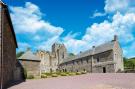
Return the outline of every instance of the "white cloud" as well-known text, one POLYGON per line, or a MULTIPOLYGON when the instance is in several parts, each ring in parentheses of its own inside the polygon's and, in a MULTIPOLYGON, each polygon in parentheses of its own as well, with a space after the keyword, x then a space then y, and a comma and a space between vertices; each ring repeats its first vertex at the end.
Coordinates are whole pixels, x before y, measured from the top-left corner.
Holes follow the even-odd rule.
MULTIPOLYGON (((63 32, 65 30, 61 27, 58 27, 53 25, 44 19, 43 18, 44 14, 40 11, 40 8, 36 5, 30 2, 26 2, 25 5, 26 6, 10 6, 11 14, 12 21, 15 29, 15 33, 19 35, 17 35, 21 40, 18 40, 19 43, 22 40, 24 40, 20 38, 24 38, 30 40, 26 42, 30 43, 29 44, 30 47, 31 45, 34 49, 38 49, 33 47, 35 46, 37 46, 42 45, 38 42, 42 41, 47 41, 54 39, 55 37, 59 37, 63 32), (25 34, 25 36, 21 35, 24 34, 25 34)), ((21 45, 19 45, 19 49, 17 50, 21 50, 26 48, 27 47, 25 43, 24 44, 20 43, 22 44, 18 43, 21 45)), ((45 45, 44 45, 45 47, 47 46, 45 45)), ((46 42, 48 43, 50 42, 46 42)))
POLYGON ((38 45, 36 49, 42 49, 46 50, 51 51, 51 45, 52 47, 53 43, 58 42, 60 42, 59 38, 60 40, 59 36, 55 36, 51 38, 46 41, 44 41, 39 44, 38 45))
POLYGON ((25 51, 27 47, 28 48, 31 48, 31 45, 25 42, 18 42, 18 44, 19 50, 17 51, 25 51))
MULTIPOLYGON (((114 0, 106 0, 106 4, 104 8, 106 13, 113 13, 112 18, 111 16, 109 20, 104 20, 103 22, 99 23, 94 23, 90 26, 86 28, 86 32, 82 37, 81 39, 76 39, 76 35, 77 36, 80 34, 78 33, 74 33, 70 32, 67 36, 63 37, 60 36, 64 30, 63 28, 54 26, 52 25, 48 22, 44 20, 42 20, 42 14, 37 6, 31 3, 27 2, 25 5, 25 7, 11 7, 12 14, 12 18, 14 23, 15 29, 18 35, 19 34, 22 32, 24 32, 32 34, 36 34, 32 36, 36 36, 32 39, 38 40, 43 36, 38 36, 37 33, 40 31, 44 31, 46 35, 50 34, 51 36, 52 37, 47 37, 47 39, 42 42, 36 44, 35 49, 42 49, 49 50, 51 49, 51 45, 55 42, 61 42, 65 44, 69 52, 78 53, 81 51, 87 50, 93 46, 94 45, 96 46, 105 42, 108 41, 112 40, 114 35, 117 34, 119 38, 121 44, 124 49, 124 52, 126 56, 133 56, 133 53, 135 53, 131 50, 135 49, 134 44, 135 39, 135 35, 132 33, 135 33, 135 29, 134 31, 135 25, 135 13, 133 9, 133 4, 129 3, 129 1, 128 0, 122 1, 124 0, 117 0, 115 3, 114 0), (130 52, 128 52, 129 49, 127 48, 130 48, 130 52), (119 5, 119 3, 121 4, 123 5, 119 5), (126 9, 124 8, 127 7, 126 9), (29 12, 30 10, 30 14, 29 12), (16 19, 17 17, 17 21, 16 19)), ((103 13, 99 13, 97 12, 94 16, 102 16, 103 13)))
POLYGON ((89 18, 101 17, 106 15, 106 13, 103 13, 99 12, 96 10, 92 16, 89 18))
POLYGON ((26 2, 24 7, 12 7, 12 6, 10 7, 11 11, 11 15, 15 29, 15 32, 18 33, 27 33, 25 32, 30 33, 35 33, 39 31, 42 31, 47 33, 51 35, 59 35, 63 32, 63 28, 54 26, 52 25, 48 22, 42 19, 43 14, 42 13, 39 8, 39 7, 32 3, 28 2, 26 2))
POLYGON ((135 2, 134 4, 135 1, 133 0, 106 0, 105 3, 105 7, 104 8, 105 12, 110 13, 114 13, 119 12, 123 13, 128 12, 135 12, 135 2))
POLYGON ((35 35, 33 39, 36 41, 40 41, 42 39, 39 35, 35 35))
POLYGON ((83 51, 88 49, 92 47, 94 45, 96 46, 108 41, 110 41, 114 38, 113 37, 115 34, 118 35, 120 43, 123 45, 126 45, 130 43, 130 42, 134 42, 135 40, 135 36, 133 35, 133 31, 135 34, 134 26, 135 28, 135 14, 133 13, 128 13, 124 15, 123 15, 118 12, 113 16, 113 17, 111 22, 110 22, 106 20, 101 23, 95 23, 86 29, 86 33, 85 34, 82 38, 83 39, 77 40, 73 35, 73 37, 69 35, 69 37, 64 37, 69 39, 64 40, 64 42, 68 48, 71 52, 79 53, 79 51, 83 51))

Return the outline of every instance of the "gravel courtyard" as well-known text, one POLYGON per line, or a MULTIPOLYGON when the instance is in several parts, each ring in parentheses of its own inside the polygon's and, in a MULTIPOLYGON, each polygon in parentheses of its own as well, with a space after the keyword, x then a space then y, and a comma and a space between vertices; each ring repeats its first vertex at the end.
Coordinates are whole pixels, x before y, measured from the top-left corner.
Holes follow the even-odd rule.
POLYGON ((135 74, 133 73, 129 74, 125 73, 126 74, 122 73, 117 73, 111 74, 113 73, 99 74, 94 73, 90 74, 80 75, 74 76, 58 77, 54 78, 40 79, 26 80, 26 82, 23 82, 17 85, 13 86, 7 89, 135 89, 135 74))

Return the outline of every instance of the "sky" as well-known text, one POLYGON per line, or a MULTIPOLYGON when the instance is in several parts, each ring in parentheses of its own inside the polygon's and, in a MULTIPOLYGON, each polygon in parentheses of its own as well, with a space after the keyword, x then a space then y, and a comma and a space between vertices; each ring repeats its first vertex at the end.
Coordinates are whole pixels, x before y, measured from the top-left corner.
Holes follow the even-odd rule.
POLYGON ((123 56, 130 58, 131 57, 135 57, 135 4, 135 0, 3 0, 8 6, 9 8, 11 17, 15 32, 18 44, 18 47, 17 52, 21 51, 25 51, 28 47, 35 51, 39 49, 51 51, 51 48, 52 44, 56 42, 65 44, 66 47, 69 53, 73 53, 78 54, 81 50, 82 52, 89 49, 93 46, 97 46, 104 43, 112 40, 114 36, 114 35, 118 35, 119 43, 123 50, 123 56))

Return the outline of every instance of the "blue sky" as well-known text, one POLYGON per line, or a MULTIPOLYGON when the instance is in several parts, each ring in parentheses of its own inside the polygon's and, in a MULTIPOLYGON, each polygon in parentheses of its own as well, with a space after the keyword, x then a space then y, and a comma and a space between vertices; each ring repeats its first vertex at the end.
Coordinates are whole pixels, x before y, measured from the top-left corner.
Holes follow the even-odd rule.
POLYGON ((18 51, 22 51, 29 47, 34 51, 38 49, 50 50, 53 43, 56 42, 64 43, 66 46, 68 50, 68 52, 72 52, 76 54, 80 52, 80 51, 84 51, 91 48, 94 45, 99 45, 105 42, 112 40, 114 35, 117 34, 119 38, 119 41, 123 50, 124 56, 129 57, 134 57, 135 55, 135 21, 135 0, 41 0, 43 1, 35 0, 2 0, 8 5, 9 5, 11 17, 12 19, 16 35, 19 47, 18 51))

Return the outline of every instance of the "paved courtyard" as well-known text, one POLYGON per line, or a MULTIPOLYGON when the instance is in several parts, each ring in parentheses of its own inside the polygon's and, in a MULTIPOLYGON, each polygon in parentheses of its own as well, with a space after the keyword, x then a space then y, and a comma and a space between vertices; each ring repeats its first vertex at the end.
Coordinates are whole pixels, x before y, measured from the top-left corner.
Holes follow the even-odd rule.
POLYGON ((40 79, 28 80, 25 82, 23 82, 17 85, 11 87, 8 89, 135 89, 135 74, 133 73, 129 74, 119 73, 110 74, 112 73, 104 74, 96 74, 92 73, 94 74, 89 74, 73 76, 59 77, 54 78, 40 79))

